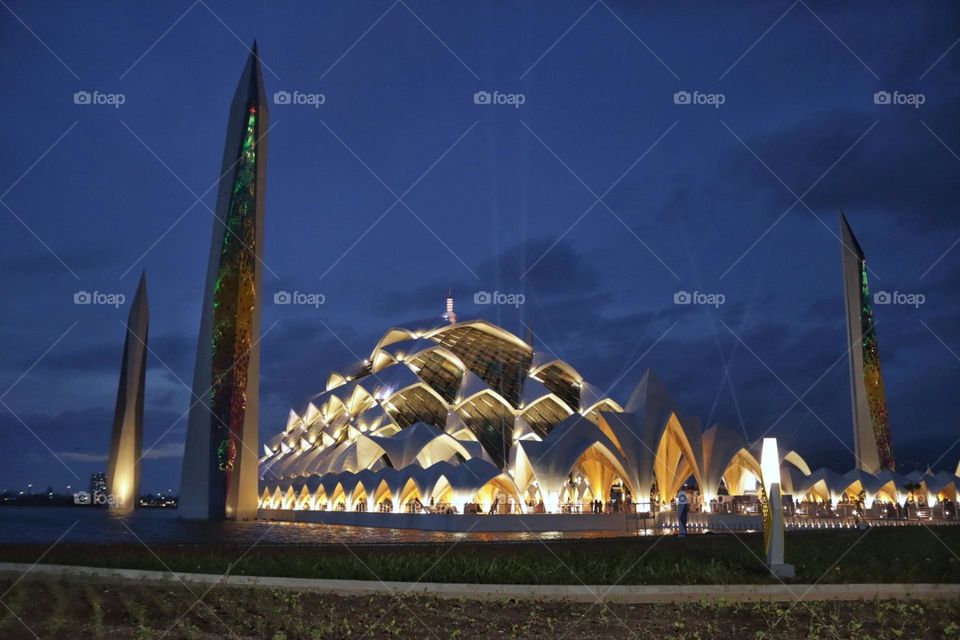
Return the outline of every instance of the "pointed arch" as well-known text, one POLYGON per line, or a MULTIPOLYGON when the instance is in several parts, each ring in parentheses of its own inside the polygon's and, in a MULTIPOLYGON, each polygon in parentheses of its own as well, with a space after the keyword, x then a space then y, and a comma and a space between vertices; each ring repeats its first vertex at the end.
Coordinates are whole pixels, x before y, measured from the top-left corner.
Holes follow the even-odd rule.
POLYGON ((305 484, 298 495, 294 505, 294 509, 299 510, 308 510, 312 509, 312 497, 308 488, 305 484))
POLYGON ((409 477, 403 484, 399 494, 399 504, 401 508, 405 510, 408 503, 415 499, 419 500, 422 504, 423 500, 420 487, 413 477, 409 477))
POLYGON ((271 502, 271 508, 276 509, 282 508, 283 498, 283 494, 278 485, 275 489, 272 495, 271 502))
POLYGON ((382 503, 389 501, 392 512, 397 512, 398 502, 390 488, 386 479, 381 479, 374 492, 372 504, 378 510, 382 503))
POLYGON ((349 510, 356 511, 358 505, 363 505, 362 511, 369 511, 370 501, 370 497, 363 481, 359 480, 351 490, 347 504, 347 509, 349 510))
POLYGON ((327 381, 325 390, 329 391, 347 383, 346 377, 335 371, 330 373, 327 381))
POLYGON ((356 416, 377 402, 362 384, 357 384, 346 401, 346 405, 347 413, 352 416, 356 416))
POLYGON ((321 483, 317 488, 314 494, 313 501, 313 508, 319 510, 329 510, 329 502, 326 491, 323 485, 321 483))
POLYGON ((664 430, 658 442, 654 459, 654 475, 660 491, 660 499, 662 503, 668 502, 679 490, 685 479, 692 475, 699 485, 703 485, 692 446, 676 414, 671 412, 664 430))
MULTIPOLYGON (((623 412, 623 408, 615 401, 609 398, 604 398, 581 411, 582 415, 595 424, 602 430, 610 428, 601 420, 601 413, 605 411, 623 412)), ((605 435, 611 436, 612 432, 608 433, 605 431, 605 435)))
POLYGON ((330 505, 333 510, 339 510, 339 505, 342 504, 347 508, 347 494, 343 483, 338 481, 330 495, 330 505))
POLYGON ((390 327, 380 339, 376 345, 374 351, 378 350, 395 343, 416 338, 418 334, 408 329, 400 327, 390 327))
POLYGON ((761 476, 760 464, 747 448, 742 447, 733 455, 723 470, 722 476, 729 495, 741 495, 747 491, 754 489, 757 481, 761 476))
POLYGON ((499 476, 490 480, 479 489, 473 497, 473 501, 478 502, 485 511, 489 511, 492 507, 494 498, 500 493, 504 494, 513 500, 518 507, 523 502, 522 498, 513 483, 507 482, 503 477, 499 476))
POLYGON ((296 497, 296 493, 291 485, 283 495, 282 500, 281 509, 288 510, 293 509, 295 505, 296 497))
POLYGON ((808 476, 812 473, 810 468, 806 461, 795 451, 791 450, 783 456, 782 461, 791 464, 802 472, 804 476, 808 476))
POLYGON ((302 420, 304 425, 309 426, 313 425, 321 417, 321 413, 314 403, 310 402, 307 407, 302 420))
MULTIPOLYGON (((604 445, 597 443, 585 451, 576 465, 580 470, 586 481, 586 488, 594 498, 605 502, 610 499, 610 489, 613 485, 615 480, 619 477, 629 488, 629 481, 625 470, 620 464, 615 455, 604 445)), ((636 491, 631 489, 631 494, 636 496, 636 491)))

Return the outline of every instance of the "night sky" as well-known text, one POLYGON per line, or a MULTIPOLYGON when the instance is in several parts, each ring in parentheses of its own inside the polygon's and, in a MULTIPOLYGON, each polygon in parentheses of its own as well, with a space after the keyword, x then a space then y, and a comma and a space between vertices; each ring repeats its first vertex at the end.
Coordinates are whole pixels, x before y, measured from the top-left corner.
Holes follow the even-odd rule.
POLYGON ((460 318, 484 317, 520 334, 532 326, 538 348, 570 362, 590 381, 623 402, 649 367, 668 385, 683 414, 726 423, 754 440, 768 431, 811 461, 844 472, 854 466, 838 221, 843 208, 868 256, 872 290, 923 295, 923 304, 874 305, 897 469, 955 469, 958 463, 960 230, 959 7, 951 2, 910 3, 748 2, 733 4, 617 2, 286 2, 46 3, 2 0, 0 8, 0 71, 4 80, 0 165, 0 431, 0 490, 87 484, 91 472, 105 469, 127 312, 141 269, 147 272, 151 315, 142 490, 177 489, 227 109, 254 38, 260 47, 267 93, 323 94, 323 104, 272 104, 265 222, 261 440, 282 429, 287 412, 324 388, 329 370, 366 356, 388 326, 440 314, 448 287, 453 289, 460 318), (324 294, 323 306, 274 305, 278 291, 324 294), (126 295, 123 306, 73 304, 77 291, 126 295), (522 306, 473 304, 478 291, 524 294, 522 306), (678 291, 723 295, 719 306, 673 304, 678 291), (474 104, 478 90, 524 104, 474 104), (81 90, 100 97, 120 104, 74 104, 81 90), (681 91, 706 104, 674 104, 681 91))

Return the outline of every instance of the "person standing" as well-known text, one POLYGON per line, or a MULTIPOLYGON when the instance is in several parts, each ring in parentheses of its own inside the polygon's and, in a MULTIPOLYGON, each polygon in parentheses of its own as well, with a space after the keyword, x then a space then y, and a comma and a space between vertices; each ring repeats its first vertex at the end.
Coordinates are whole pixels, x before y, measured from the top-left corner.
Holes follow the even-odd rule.
POLYGON ((678 527, 679 537, 685 537, 687 533, 686 527, 690 505, 690 501, 685 483, 681 488, 676 497, 679 529, 678 527))

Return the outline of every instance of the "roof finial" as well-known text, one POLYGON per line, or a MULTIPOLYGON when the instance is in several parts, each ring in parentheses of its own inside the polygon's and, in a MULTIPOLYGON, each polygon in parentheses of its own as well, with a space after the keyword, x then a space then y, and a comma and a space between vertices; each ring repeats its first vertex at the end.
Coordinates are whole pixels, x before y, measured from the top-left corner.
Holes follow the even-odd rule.
POLYGON ((452 294, 452 288, 449 288, 447 297, 446 302, 445 312, 441 317, 446 320, 451 324, 456 324, 456 315, 454 311, 454 302, 452 294))

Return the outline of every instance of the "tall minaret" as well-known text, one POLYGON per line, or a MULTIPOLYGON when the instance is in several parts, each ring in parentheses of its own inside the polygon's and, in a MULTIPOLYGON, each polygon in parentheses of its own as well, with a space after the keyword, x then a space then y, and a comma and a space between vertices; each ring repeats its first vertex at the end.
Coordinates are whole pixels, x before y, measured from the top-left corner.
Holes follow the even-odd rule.
POLYGON ((882 470, 896 470, 890 437, 887 409, 881 372, 876 334, 869 291, 865 256, 842 211, 840 217, 842 258, 848 335, 849 354, 856 468, 875 474, 882 470))
POLYGON ((445 312, 441 317, 446 320, 451 324, 456 324, 456 314, 454 310, 454 300, 452 294, 452 289, 448 289, 448 294, 446 299, 446 303, 445 312))
POLYGON ((110 508, 120 510, 133 510, 139 494, 143 424, 144 396, 148 331, 148 306, 145 271, 141 276, 130 310, 127 322, 114 419, 111 436, 107 470, 107 490, 110 508))
POLYGON ((256 42, 242 74, 231 105, 205 287, 179 499, 179 516, 192 519, 247 519, 256 517, 258 471, 259 345, 262 296, 262 274, 263 230, 267 151, 268 111, 256 42))

